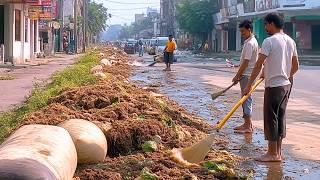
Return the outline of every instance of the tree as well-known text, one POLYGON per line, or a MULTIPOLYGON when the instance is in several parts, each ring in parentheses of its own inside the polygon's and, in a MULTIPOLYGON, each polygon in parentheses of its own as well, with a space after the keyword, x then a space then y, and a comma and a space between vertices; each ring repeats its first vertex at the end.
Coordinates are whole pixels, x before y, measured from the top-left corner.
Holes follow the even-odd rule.
POLYGON ((104 7, 102 3, 98 3, 91 1, 89 1, 88 6, 88 34, 91 40, 93 36, 95 36, 99 35, 99 33, 105 30, 107 26, 107 21, 110 17, 111 19, 111 14, 108 13, 108 9, 105 7, 104 7))
POLYGON ((133 24, 133 30, 135 34, 139 33, 140 31, 149 29, 153 28, 153 19, 151 17, 147 17, 142 20, 134 23, 133 24))
POLYGON ((119 37, 121 39, 128 39, 132 37, 134 35, 133 30, 131 25, 129 26, 128 26, 125 24, 122 28, 120 32, 119 37))
POLYGON ((146 17, 140 21, 132 23, 133 24, 129 25, 130 26, 124 25, 120 33, 120 38, 123 39, 133 38, 135 35, 144 30, 152 29, 153 27, 153 17, 146 17))
POLYGON ((214 25, 213 22, 212 14, 213 14, 211 6, 212 5, 212 1, 204 0, 201 1, 197 0, 183 0, 177 7, 177 20, 180 28, 185 31, 189 33, 198 37, 204 42, 207 40, 208 35, 212 30, 214 25))

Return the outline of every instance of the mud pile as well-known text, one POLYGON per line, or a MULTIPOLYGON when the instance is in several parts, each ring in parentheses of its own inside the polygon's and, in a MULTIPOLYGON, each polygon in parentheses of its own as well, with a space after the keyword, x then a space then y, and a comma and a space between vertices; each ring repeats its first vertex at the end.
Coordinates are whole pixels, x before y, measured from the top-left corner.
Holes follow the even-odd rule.
MULTIPOLYGON (((154 175, 159 179, 167 180, 172 179, 229 179, 238 179, 236 178, 231 178, 233 172, 223 171, 216 173, 212 173, 207 169, 203 167, 194 167, 188 168, 182 167, 173 162, 169 157, 169 154, 166 152, 160 151, 162 152, 146 153, 140 153, 132 155, 116 157, 117 158, 111 158, 107 157, 104 164, 96 165, 90 165, 78 167, 77 173, 76 177, 93 180, 96 179, 114 179, 118 180, 123 179, 136 179, 133 177, 139 177, 141 174, 141 170, 148 167, 150 174, 154 175)), ((237 158, 231 155, 224 152, 217 152, 213 151, 209 153, 207 160, 211 160, 215 163, 223 163, 228 165, 230 171, 234 166, 231 164, 236 162, 237 158)))
POLYGON ((100 48, 92 52, 97 54, 101 58, 106 58, 112 60, 112 67, 104 67, 107 78, 94 85, 86 86, 64 90, 60 95, 50 100, 50 104, 46 107, 29 115, 24 119, 23 124, 45 124, 56 125, 66 120, 76 118, 88 120, 98 125, 105 133, 108 143, 108 156, 103 164, 79 166, 74 179, 134 179, 140 176, 143 180, 147 176, 152 179, 196 179, 213 179, 216 177, 224 178, 237 176, 230 172, 239 158, 225 152, 211 151, 206 159, 211 162, 225 165, 225 169, 213 172, 205 166, 192 168, 190 169, 182 167, 170 160, 168 153, 172 148, 186 147, 202 139, 208 131, 212 128, 201 119, 192 115, 178 105, 167 98, 160 96, 138 87, 128 81, 129 74, 131 69, 129 64, 130 58, 120 50, 110 47, 100 48), (158 148, 153 152, 144 152, 142 146, 147 141, 158 141, 158 148))

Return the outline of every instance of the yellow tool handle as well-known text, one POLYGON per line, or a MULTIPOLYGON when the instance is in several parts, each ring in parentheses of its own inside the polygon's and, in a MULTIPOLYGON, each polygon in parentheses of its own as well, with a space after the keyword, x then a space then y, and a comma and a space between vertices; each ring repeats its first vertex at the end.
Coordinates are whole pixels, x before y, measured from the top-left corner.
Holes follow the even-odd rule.
POLYGON ((241 98, 238 102, 226 116, 216 125, 216 129, 218 130, 222 128, 229 119, 233 114, 239 107, 241 105, 245 102, 257 87, 264 79, 262 78, 258 80, 254 85, 249 93, 241 98))

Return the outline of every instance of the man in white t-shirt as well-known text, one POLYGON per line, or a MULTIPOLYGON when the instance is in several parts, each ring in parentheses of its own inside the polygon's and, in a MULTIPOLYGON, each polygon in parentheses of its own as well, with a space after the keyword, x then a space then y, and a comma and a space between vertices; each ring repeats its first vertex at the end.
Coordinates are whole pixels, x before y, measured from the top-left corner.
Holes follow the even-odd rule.
POLYGON ((283 32, 283 28, 284 24, 283 17, 274 12, 265 16, 265 28, 269 35, 272 35, 265 39, 262 45, 258 60, 253 70, 247 86, 243 94, 248 94, 252 87, 253 82, 259 74, 264 63, 264 71, 261 76, 265 78, 264 110, 264 127, 265 139, 268 140, 268 152, 263 156, 256 158, 257 161, 266 162, 277 162, 282 161, 281 147, 283 138, 286 136, 286 120, 285 115, 287 103, 289 98, 292 86, 294 74, 298 71, 299 65, 297 51, 295 41, 283 32))
MULTIPOLYGON (((238 71, 232 81, 236 83, 240 82, 241 93, 243 97, 243 91, 246 87, 250 76, 253 69, 258 58, 258 52, 259 48, 258 43, 252 32, 253 28, 252 26, 252 22, 248 20, 245 20, 239 24, 240 33, 245 40, 244 43, 241 55, 240 66, 238 71)), ((251 121, 252 113, 253 99, 251 96, 242 104, 243 112, 244 124, 235 128, 234 129, 236 133, 253 133, 252 120, 251 121)))

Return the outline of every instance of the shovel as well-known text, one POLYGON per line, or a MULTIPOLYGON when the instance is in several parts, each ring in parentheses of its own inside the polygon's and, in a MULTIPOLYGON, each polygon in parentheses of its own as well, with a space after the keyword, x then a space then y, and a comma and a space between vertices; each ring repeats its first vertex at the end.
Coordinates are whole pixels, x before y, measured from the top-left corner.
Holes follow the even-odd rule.
POLYGON ((149 67, 153 66, 158 62, 155 61, 153 62, 147 66, 149 66, 149 67))
POLYGON ((238 82, 235 82, 231 85, 225 89, 219 92, 211 94, 212 100, 214 100, 223 94, 231 88, 237 84, 243 77, 241 77, 238 81, 238 82))
MULTIPOLYGON (((149 66, 149 67, 153 66, 158 62, 163 62, 161 61, 157 61, 156 57, 157 58, 162 55, 159 54, 157 55, 155 55, 154 58, 154 62, 153 62, 147 66, 149 66)), ((165 52, 163 55, 163 59, 165 55, 164 56, 165 52)))
POLYGON ((154 58, 154 62, 153 62, 147 66, 149 66, 149 67, 153 66, 157 63, 156 58, 160 55, 155 55, 154 58))
MULTIPOLYGON (((173 149, 171 153, 171 158, 178 163, 181 164, 185 166, 199 166, 196 164, 198 164, 203 161, 207 154, 210 150, 215 138, 213 133, 212 133, 199 142, 189 147, 187 147, 183 149, 173 149)), ((215 128, 218 132, 225 124, 233 114, 249 97, 257 87, 263 80, 263 78, 260 78, 254 85, 249 93, 241 98, 228 114, 219 122, 218 123, 215 127, 215 128)))

